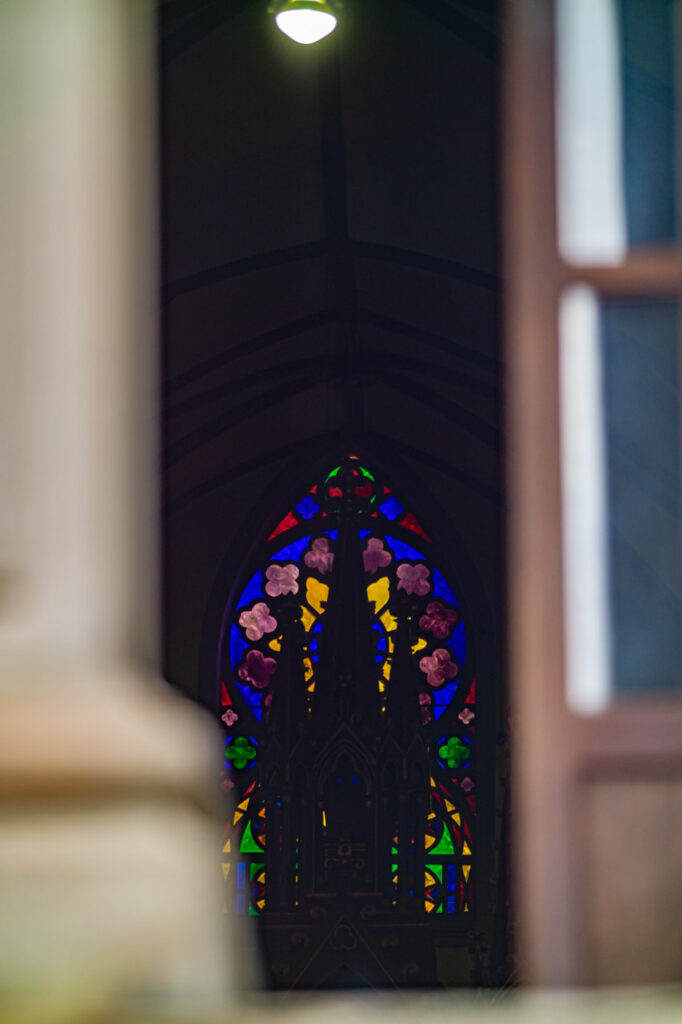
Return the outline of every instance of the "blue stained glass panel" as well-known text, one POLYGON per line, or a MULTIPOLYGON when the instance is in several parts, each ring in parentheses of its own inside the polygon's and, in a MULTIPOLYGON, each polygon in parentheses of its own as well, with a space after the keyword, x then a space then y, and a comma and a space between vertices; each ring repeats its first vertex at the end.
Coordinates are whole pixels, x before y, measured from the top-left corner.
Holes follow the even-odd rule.
POLYGON ((236 911, 239 916, 245 914, 245 897, 244 893, 238 893, 236 897, 236 911))
POLYGON ((258 570, 251 578, 245 587, 235 607, 240 608, 249 604, 257 598, 263 598, 262 571, 258 570))
POLYGON ((411 546, 396 538, 386 535, 385 540, 393 552, 397 559, 425 560, 425 556, 411 546))
POLYGON ((464 624, 460 621, 455 627, 451 637, 447 642, 458 660, 463 664, 466 659, 466 634, 464 624))
POLYGON ((307 520, 312 518, 319 510, 319 505, 315 502, 311 496, 307 495, 303 500, 296 505, 296 510, 302 518, 307 520))
POLYGON ((338 537, 338 529, 327 530, 323 531, 326 536, 330 537, 334 541, 336 541, 338 537))
POLYGON ((244 652, 248 648, 248 644, 245 640, 239 628, 234 623, 231 625, 230 638, 230 657, 232 669, 236 671, 236 666, 243 660, 244 652))
POLYGON ((454 913, 456 908, 455 903, 455 896, 449 895, 447 898, 447 904, 446 913, 454 913))
POLYGON ((285 561, 300 561, 302 552, 309 543, 311 539, 310 534, 279 550, 271 556, 272 560, 285 561))
POLYGON ((262 695, 251 688, 251 687, 244 683, 237 682, 237 686, 246 704, 259 721, 262 719, 262 695))
POLYGON ((434 700, 433 711, 435 719, 438 720, 449 705, 457 689, 457 681, 451 681, 434 693, 434 700))
POLYGON ((447 602, 459 607, 459 603, 454 593, 442 574, 437 568, 432 569, 433 592, 434 596, 440 597, 447 602))
POLYGON ((452 892, 456 891, 456 868, 453 864, 448 864, 446 870, 446 875, 447 889, 452 892))
POLYGON ((404 508, 396 498, 391 496, 379 506, 380 510, 390 521, 395 519, 404 512, 404 508))
POLYGON ((372 531, 364 529, 360 530, 359 531, 359 535, 361 539, 363 539, 367 537, 372 531))
POLYGON ((239 862, 237 866, 237 888, 242 889, 245 887, 246 871, 246 866, 244 862, 239 862))

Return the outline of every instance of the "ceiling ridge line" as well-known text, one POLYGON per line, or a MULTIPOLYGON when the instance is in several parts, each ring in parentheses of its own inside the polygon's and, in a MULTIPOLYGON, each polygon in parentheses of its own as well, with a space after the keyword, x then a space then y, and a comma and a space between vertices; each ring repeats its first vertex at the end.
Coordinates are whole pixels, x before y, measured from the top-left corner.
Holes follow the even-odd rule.
POLYGON ((306 316, 288 322, 261 334, 242 341, 228 350, 220 353, 178 374, 167 382, 163 390, 167 397, 203 376, 255 351, 259 351, 293 336, 333 322, 338 318, 334 309, 322 309, 306 316))
POLYGON ((165 410, 164 420, 175 419, 175 418, 213 401, 229 397, 231 392, 238 392, 240 388, 249 388, 251 384, 260 381, 266 381, 286 375, 292 375, 303 369, 319 366, 325 367, 328 371, 340 362, 340 357, 336 355, 325 354, 320 356, 306 356, 283 364, 254 371, 234 380, 210 389, 165 410))
POLYGON ((287 263, 300 261, 329 253, 331 249, 329 240, 325 238, 264 252, 219 264, 174 280, 163 285, 161 290, 162 304, 166 305, 175 299, 190 292, 228 280, 234 277, 267 269, 287 263))

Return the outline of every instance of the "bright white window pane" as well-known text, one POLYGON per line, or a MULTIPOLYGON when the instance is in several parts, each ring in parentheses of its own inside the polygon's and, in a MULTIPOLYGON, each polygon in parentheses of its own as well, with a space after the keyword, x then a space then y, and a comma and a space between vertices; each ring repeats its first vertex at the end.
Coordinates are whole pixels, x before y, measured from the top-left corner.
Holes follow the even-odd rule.
POLYGON ((561 453, 564 526, 564 581, 567 702, 577 713, 594 713, 603 709, 608 701, 611 675, 608 594, 608 558, 601 364, 599 350, 599 311, 597 298, 589 288, 581 286, 570 290, 563 299, 560 314, 561 453))
POLYGON ((680 424, 680 308, 676 302, 641 299, 598 299, 587 287, 571 289, 562 301, 560 348, 567 696, 569 705, 579 713, 596 713, 617 697, 653 697, 682 693, 682 506, 680 424))
POLYGON ((682 4, 681 0, 557 0, 557 142, 559 241, 563 257, 574 263, 618 263, 630 247, 671 243, 680 237, 678 219, 678 151, 676 110, 679 105, 676 48, 682 4))
POLYGON ((559 243, 562 254, 570 263, 619 262, 627 250, 622 169, 622 125, 619 36, 614 0, 557 0, 557 138, 559 243))

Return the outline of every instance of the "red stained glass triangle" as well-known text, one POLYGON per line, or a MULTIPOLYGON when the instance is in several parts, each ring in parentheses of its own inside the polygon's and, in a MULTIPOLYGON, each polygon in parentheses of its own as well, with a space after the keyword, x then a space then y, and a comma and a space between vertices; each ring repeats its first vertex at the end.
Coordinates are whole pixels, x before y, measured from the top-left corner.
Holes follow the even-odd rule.
POLYGON ((414 515, 410 512, 408 512, 399 523, 399 525, 414 532, 425 539, 430 541, 430 538, 424 530, 414 515))
POLYGON ((472 683, 468 696, 466 698, 465 703, 470 704, 475 703, 476 697, 476 691, 475 693, 476 684, 475 679, 472 683))
POLYGON ((299 521, 293 513, 289 512, 276 527, 268 538, 268 541, 299 524, 299 521))
POLYGON ((230 698, 226 687, 224 681, 221 684, 222 693, 221 697, 222 707, 230 706, 232 703, 230 698))
POLYGON ((312 496, 317 494, 318 487, 317 483, 310 488, 309 492, 312 496))

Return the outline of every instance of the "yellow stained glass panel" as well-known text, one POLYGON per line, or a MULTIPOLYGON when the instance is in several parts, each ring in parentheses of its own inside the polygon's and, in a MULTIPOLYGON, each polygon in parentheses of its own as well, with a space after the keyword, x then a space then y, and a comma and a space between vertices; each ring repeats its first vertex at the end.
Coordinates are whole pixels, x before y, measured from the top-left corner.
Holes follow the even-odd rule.
POLYGON ((311 607, 319 614, 323 612, 329 593, 329 586, 323 583, 314 577, 308 576, 306 583, 306 598, 311 607))
POLYGON ((316 616, 305 606, 301 606, 301 621, 306 631, 309 631, 311 627, 316 620, 316 616))
POLYGON ((223 848, 222 852, 226 853, 230 853, 231 851, 231 839, 228 839, 224 847, 223 848))
POLYGON ((383 576, 367 586, 367 593, 369 601, 374 603, 374 609, 376 615, 385 607, 389 599, 389 580, 387 576, 383 576))
POLYGON ((231 864, 229 863, 222 863, 223 875, 225 881, 228 877, 230 872, 231 864))
POLYGON ((390 632, 396 629, 398 624, 397 618, 391 614, 388 609, 380 616, 380 620, 387 632, 390 632))
POLYGON ((280 636, 269 641, 269 647, 273 650, 277 652, 281 651, 281 645, 282 637, 280 636))
POLYGON ((466 840, 464 840, 463 845, 462 854, 465 856, 471 856, 471 850, 466 840))
POLYGON ((462 865, 463 876, 466 883, 468 881, 471 869, 471 865, 462 865))
POLYGON ((421 638, 414 643, 411 648, 412 654, 416 654, 420 650, 426 647, 427 643, 425 639, 421 638))

